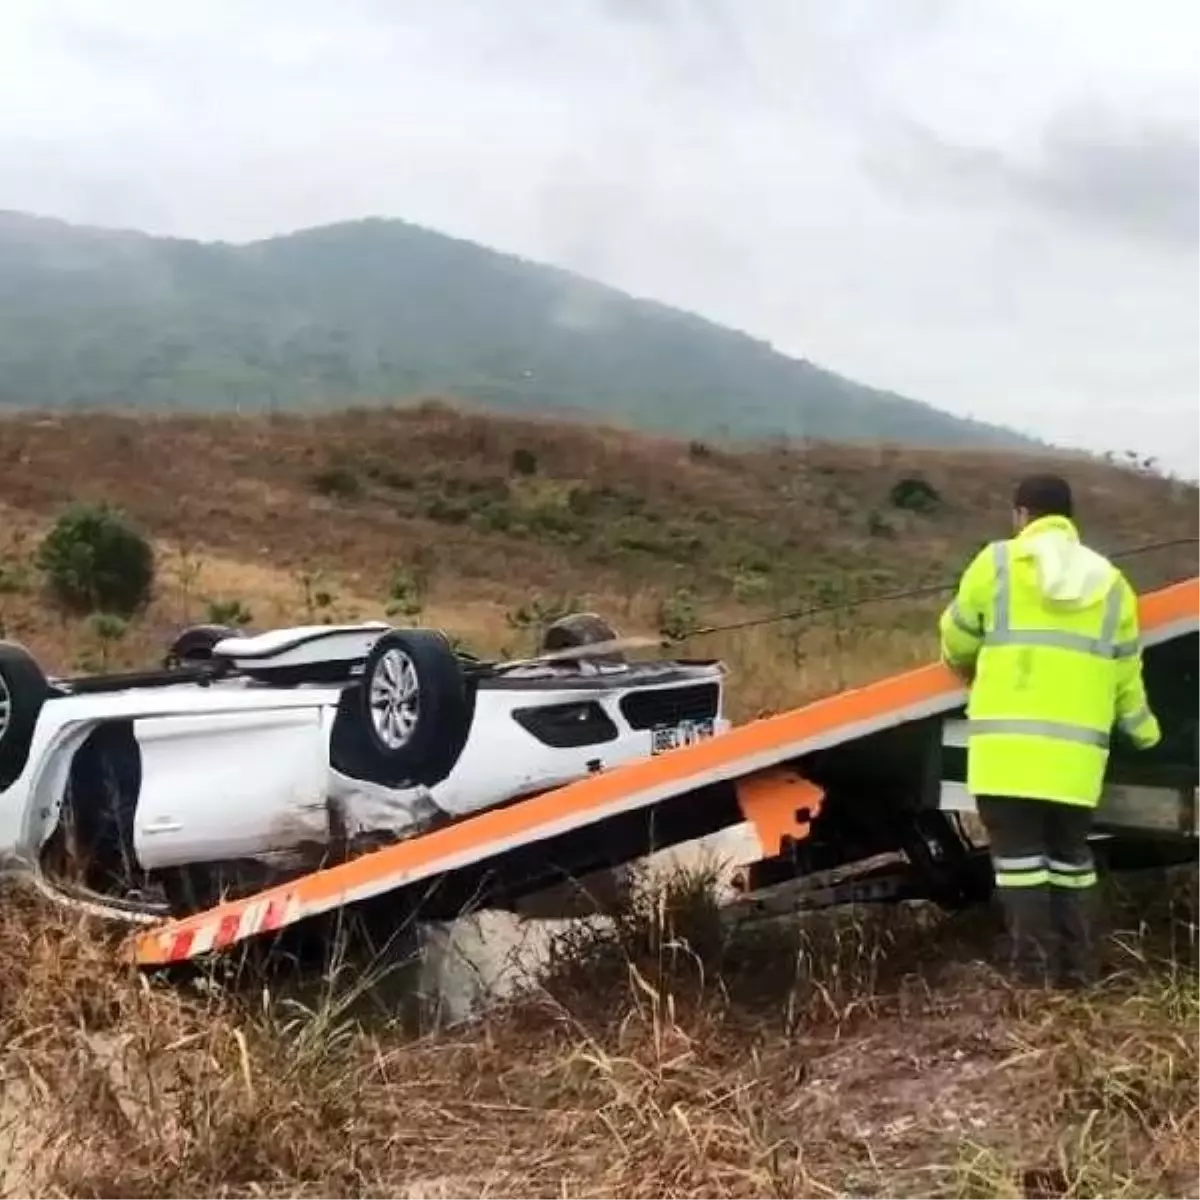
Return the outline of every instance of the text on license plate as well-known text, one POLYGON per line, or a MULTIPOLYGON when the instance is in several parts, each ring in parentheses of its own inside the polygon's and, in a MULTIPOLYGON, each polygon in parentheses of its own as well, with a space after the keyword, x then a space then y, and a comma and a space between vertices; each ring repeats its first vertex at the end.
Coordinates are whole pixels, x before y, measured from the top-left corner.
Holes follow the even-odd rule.
POLYGON ((702 720, 685 720, 674 726, 656 728, 652 732, 652 753, 656 755, 684 746, 692 745, 714 735, 714 722, 710 718, 702 720))

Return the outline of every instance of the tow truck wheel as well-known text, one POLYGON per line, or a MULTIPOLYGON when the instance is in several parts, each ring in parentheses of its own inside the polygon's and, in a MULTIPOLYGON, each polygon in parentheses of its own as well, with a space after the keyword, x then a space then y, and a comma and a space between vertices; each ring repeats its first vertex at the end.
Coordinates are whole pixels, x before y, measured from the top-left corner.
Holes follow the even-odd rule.
POLYGON ((48 682, 33 656, 20 644, 0 641, 0 791, 4 790, 18 778, 25 766, 39 714, 50 690, 48 682))
POLYGON ((244 636, 241 630, 218 624, 201 624, 188 627, 179 633, 168 648, 162 664, 167 669, 176 669, 186 664, 211 661, 214 646, 222 640, 244 636))
MULTIPOLYGON (((542 639, 541 652, 553 652, 616 641, 620 636, 615 627, 604 618, 593 612, 567 614, 551 623, 546 629, 542 639)), ((617 653, 591 655, 592 660, 619 664, 625 661, 624 655, 617 653)))
POLYGON ((464 673, 448 641, 440 633, 424 630, 392 630, 379 637, 364 665, 361 687, 357 690, 362 746, 371 774, 384 782, 409 781, 429 785, 446 777, 466 742, 472 718, 472 705, 464 673))

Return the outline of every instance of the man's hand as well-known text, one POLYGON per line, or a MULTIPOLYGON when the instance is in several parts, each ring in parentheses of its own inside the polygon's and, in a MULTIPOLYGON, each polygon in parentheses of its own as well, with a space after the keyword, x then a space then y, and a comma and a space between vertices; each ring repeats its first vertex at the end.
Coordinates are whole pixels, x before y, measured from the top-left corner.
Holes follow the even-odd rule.
POLYGON ((1160 728, 1156 720, 1150 731, 1131 738, 1136 749, 1143 751, 1152 749, 1160 745, 1163 740, 1160 728))
POLYGON ((1131 714, 1118 720, 1118 727, 1123 735, 1139 750, 1148 750, 1158 746, 1163 739, 1159 723, 1148 706, 1143 706, 1131 714))

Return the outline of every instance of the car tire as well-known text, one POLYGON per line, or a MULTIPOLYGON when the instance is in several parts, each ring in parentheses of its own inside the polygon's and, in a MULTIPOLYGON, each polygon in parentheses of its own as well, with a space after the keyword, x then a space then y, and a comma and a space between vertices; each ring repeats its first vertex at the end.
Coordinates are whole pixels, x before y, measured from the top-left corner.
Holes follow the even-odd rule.
POLYGON ((387 784, 410 783, 430 786, 447 777, 465 746, 473 715, 472 695, 458 659, 443 634, 425 630, 390 630, 377 640, 364 664, 362 682, 352 691, 362 765, 372 777, 387 784))
POLYGON ((176 669, 185 665, 211 661, 213 649, 221 640, 244 636, 241 630, 219 624, 201 624, 188 627, 179 633, 169 646, 163 661, 164 669, 176 669))
POLYGON ((40 711, 50 693, 48 680, 31 654, 20 644, 0 641, 0 791, 7 789, 20 775, 25 768, 40 711))
MULTIPOLYGON (((588 612, 568 614, 555 620, 546 628, 541 641, 541 652, 545 653, 605 643, 619 639, 620 635, 615 626, 597 614, 588 612)), ((594 661, 621 665, 626 661, 624 654, 610 652, 587 657, 594 661)))

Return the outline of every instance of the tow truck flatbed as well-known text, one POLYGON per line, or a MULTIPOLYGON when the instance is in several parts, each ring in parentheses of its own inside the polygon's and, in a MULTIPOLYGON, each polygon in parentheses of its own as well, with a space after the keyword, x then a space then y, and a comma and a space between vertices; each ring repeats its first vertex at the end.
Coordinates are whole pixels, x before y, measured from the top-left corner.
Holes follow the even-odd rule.
MULTIPOLYGON (((963 683, 944 667, 934 663, 737 727, 717 737, 589 776, 575 783, 466 818, 190 917, 143 929, 131 939, 132 959, 147 968, 185 962, 328 914, 366 904, 394 911, 398 923, 415 912, 445 919, 469 902, 500 905, 548 886, 747 822, 757 835, 761 858, 747 873, 751 889, 897 850, 928 879, 931 899, 961 897, 965 885, 953 875, 962 858, 952 823, 956 779, 946 777, 954 746, 946 737, 967 702, 963 683)), ((1151 700, 1161 712, 1163 688, 1171 692, 1170 736, 1194 746, 1199 582, 1193 578, 1142 596, 1139 608, 1151 700)), ((1185 857, 1195 855, 1195 757, 1185 754, 1147 787, 1190 798, 1190 818, 1177 819, 1171 835, 1185 857)))

